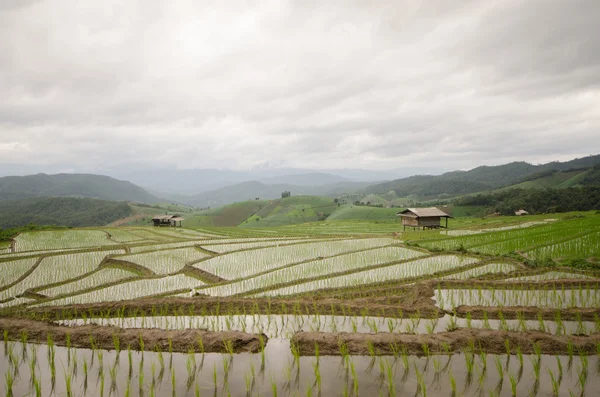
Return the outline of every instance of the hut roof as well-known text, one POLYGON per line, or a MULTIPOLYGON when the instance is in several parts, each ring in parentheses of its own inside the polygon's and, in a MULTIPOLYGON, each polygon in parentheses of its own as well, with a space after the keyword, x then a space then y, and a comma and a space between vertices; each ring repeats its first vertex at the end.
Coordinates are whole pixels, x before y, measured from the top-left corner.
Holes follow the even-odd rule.
POLYGON ((173 218, 173 215, 158 215, 151 218, 154 220, 167 220, 173 218))
POLYGON ((186 219, 185 218, 176 216, 175 216, 171 218, 170 219, 170 220, 178 222, 178 221, 182 221, 186 219))
POLYGON ((452 218, 452 216, 439 209, 435 207, 431 207, 429 208, 409 208, 403 211, 397 213, 397 216, 406 217, 416 218, 433 217, 443 217, 452 218))

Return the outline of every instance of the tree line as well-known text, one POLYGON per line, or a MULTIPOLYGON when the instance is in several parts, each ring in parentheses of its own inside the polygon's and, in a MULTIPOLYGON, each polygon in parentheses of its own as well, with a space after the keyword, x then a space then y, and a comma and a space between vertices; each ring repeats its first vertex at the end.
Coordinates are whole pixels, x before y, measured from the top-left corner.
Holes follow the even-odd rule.
POLYGON ((117 202, 86 198, 56 197, 45 197, 20 200, 0 202, 0 229, 22 228, 30 224, 41 225, 51 225, 72 227, 93 226, 101 226, 131 215, 132 210, 127 202, 117 202))

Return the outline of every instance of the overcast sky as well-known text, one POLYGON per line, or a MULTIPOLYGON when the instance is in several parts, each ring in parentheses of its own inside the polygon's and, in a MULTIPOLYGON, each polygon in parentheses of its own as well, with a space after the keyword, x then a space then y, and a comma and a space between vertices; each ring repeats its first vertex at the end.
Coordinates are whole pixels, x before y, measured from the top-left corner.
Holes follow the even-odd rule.
POLYGON ((156 1, 0 0, 0 164, 16 163, 37 165, 70 164, 75 171, 127 166, 246 169, 272 167, 393 169, 407 167, 432 167, 450 170, 522 160, 537 163, 567 159, 600 153, 600 0, 475 0, 237 1, 156 1))

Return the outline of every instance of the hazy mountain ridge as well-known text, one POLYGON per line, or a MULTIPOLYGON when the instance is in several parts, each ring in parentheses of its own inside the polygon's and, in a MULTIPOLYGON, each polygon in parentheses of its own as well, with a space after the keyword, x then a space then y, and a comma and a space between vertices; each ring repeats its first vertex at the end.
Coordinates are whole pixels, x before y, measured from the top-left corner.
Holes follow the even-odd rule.
POLYGON ((361 191, 365 194, 385 194, 393 190, 398 197, 415 196, 425 199, 441 198, 473 193, 509 187, 532 179, 537 179, 536 173, 540 177, 544 177, 555 172, 561 172, 573 169, 588 169, 600 164, 600 154, 564 162, 555 162, 539 165, 534 165, 524 162, 517 162, 496 166, 480 166, 467 171, 451 171, 438 176, 426 175, 417 175, 370 186, 361 191))
POLYGON ((25 176, 12 176, 0 178, 0 201, 40 197, 81 197, 115 201, 128 201, 148 203, 155 203, 161 201, 140 187, 126 181, 117 180, 108 176, 89 174, 58 174, 52 175, 40 174, 25 176))
POLYGON ((221 169, 192 169, 186 170, 170 169, 140 170, 128 172, 120 170, 108 170, 104 173, 120 179, 127 180, 154 192, 161 192, 162 196, 169 197, 173 195, 186 196, 196 195, 245 182, 258 181, 267 184, 284 184, 304 186, 321 185, 336 182, 348 181, 353 182, 369 182, 373 183, 410 175, 410 170, 376 171, 357 169, 321 170, 317 171, 305 169, 283 168, 279 169, 263 169, 247 171, 240 171, 221 169))
POLYGON ((362 182, 340 182, 310 186, 293 185, 289 184, 267 184, 257 181, 247 181, 189 197, 178 196, 179 200, 186 204, 202 207, 215 207, 241 201, 257 199, 273 199, 280 198, 283 191, 290 191, 293 196, 300 195, 323 196, 328 196, 332 197, 343 193, 357 190, 368 185, 368 183, 362 182))

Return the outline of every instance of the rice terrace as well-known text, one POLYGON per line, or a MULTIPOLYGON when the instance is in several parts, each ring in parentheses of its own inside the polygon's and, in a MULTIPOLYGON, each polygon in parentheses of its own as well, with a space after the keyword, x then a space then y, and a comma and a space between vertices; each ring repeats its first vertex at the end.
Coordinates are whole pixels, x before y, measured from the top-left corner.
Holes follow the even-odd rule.
POLYGON ((600 386, 600 237, 600 214, 591 211, 526 217, 452 218, 449 229, 399 231, 399 223, 374 222, 369 229, 360 222, 309 223, 275 228, 217 228, 96 227, 22 232, 0 255, 1 386, 7 396, 288 396, 535 396, 594 395, 600 386))

